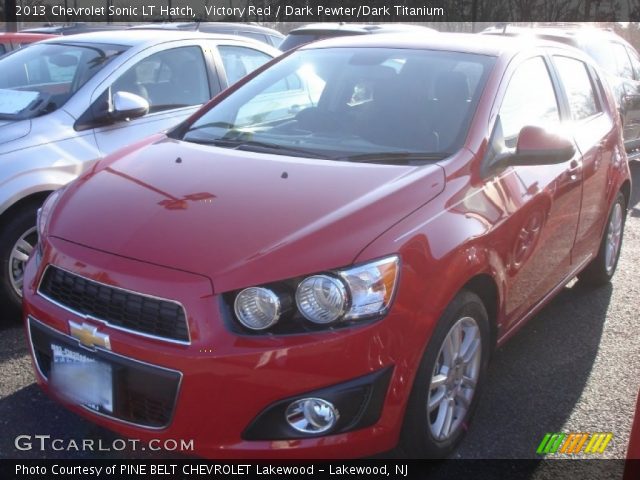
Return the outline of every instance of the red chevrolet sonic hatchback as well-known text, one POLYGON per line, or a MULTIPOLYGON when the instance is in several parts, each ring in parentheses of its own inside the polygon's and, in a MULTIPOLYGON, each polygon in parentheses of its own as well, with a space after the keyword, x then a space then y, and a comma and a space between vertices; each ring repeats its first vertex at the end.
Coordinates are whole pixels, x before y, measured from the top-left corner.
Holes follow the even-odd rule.
POLYGON ((513 39, 444 34, 422 38, 383 35, 335 39, 313 44, 277 59, 222 94, 173 131, 157 135, 110 156, 66 188, 51 195, 39 214, 40 242, 26 269, 24 289, 25 322, 39 384, 76 412, 123 435, 143 439, 193 439, 197 454, 221 458, 319 458, 367 456, 399 446, 407 456, 445 456, 463 436, 485 379, 490 354, 574 277, 593 284, 608 282, 616 268, 630 192, 630 176, 614 100, 594 64, 577 50, 549 43, 522 43, 513 39))

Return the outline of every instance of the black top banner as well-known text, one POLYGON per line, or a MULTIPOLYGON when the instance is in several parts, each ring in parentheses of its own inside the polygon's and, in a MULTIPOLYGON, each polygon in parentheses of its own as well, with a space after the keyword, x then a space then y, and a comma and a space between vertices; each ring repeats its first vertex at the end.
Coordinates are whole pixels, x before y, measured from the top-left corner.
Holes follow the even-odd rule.
POLYGON ((499 22, 537 21, 552 22, 595 22, 640 21, 640 0, 435 0, 431 1, 411 0, 324 0, 317 2, 305 0, 64 0, 0 0, 0 20, 27 22, 142 22, 165 21, 314 22, 478 22, 486 21, 499 22))

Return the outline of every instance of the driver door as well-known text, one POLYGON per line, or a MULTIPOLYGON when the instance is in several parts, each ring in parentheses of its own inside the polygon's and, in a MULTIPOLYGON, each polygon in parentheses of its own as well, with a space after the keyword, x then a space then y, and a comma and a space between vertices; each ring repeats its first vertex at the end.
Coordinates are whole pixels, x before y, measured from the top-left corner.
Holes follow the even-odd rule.
MULTIPOLYGON (((571 255, 580 214, 582 186, 582 158, 577 150, 574 157, 566 162, 548 165, 509 166, 500 172, 496 179, 506 193, 509 205, 514 205, 513 213, 503 237, 508 241, 510 253, 504 260, 507 268, 509 291, 506 297, 507 326, 524 315, 565 279, 571 270, 571 255)), ((512 149, 516 147, 521 129, 525 126, 537 125, 555 132, 568 120, 562 110, 559 92, 551 78, 549 65, 544 56, 536 56, 527 59, 518 65, 509 82, 499 111, 499 115, 506 147, 512 149)))

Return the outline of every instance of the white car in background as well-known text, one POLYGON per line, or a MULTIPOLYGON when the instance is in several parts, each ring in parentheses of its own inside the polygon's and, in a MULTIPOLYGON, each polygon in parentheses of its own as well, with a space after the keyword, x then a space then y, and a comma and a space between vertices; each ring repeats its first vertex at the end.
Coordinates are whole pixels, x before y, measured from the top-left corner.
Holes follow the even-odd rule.
POLYGON ((91 33, 55 38, 17 51, 0 59, 0 206, 0 310, 7 316, 16 318, 20 310, 24 264, 37 242, 36 212, 48 194, 75 179, 98 159, 140 139, 173 126, 185 119, 216 94, 280 53, 266 44, 238 37, 188 32, 130 30, 91 33))

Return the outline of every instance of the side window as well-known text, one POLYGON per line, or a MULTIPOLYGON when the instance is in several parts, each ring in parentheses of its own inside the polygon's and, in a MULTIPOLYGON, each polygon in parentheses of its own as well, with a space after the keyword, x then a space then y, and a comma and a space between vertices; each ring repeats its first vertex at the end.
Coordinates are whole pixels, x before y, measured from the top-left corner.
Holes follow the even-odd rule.
POLYGON ((1 55, 5 54, 7 50, 4 44, 0 44, 0 55, 1 55))
POLYGON ((266 38, 264 34, 262 34, 246 31, 238 31, 237 34, 255 40, 259 41, 263 43, 268 43, 266 38))
POLYGON ((636 51, 631 49, 628 49, 628 53, 633 67, 635 79, 640 81, 640 57, 636 51))
POLYGON ((188 46, 171 49, 156 53, 142 60, 130 68, 112 84, 112 93, 119 91, 124 91, 138 95, 146 99, 150 105, 150 112, 156 112, 176 108, 198 105, 206 102, 210 97, 210 92, 205 61, 200 47, 194 46, 188 46))
POLYGON ((507 146, 512 148, 516 146, 519 133, 524 126, 535 125, 551 128, 559 123, 560 118, 557 101, 552 83, 545 63, 542 57, 536 57, 525 61, 519 66, 509 82, 499 113, 504 136, 507 146))
POLYGON ((597 101, 590 77, 586 66, 582 61, 567 57, 559 56, 554 56, 554 61, 568 98, 570 110, 573 120, 581 120, 596 114, 601 111, 600 107, 597 101))
POLYGON ((621 44, 617 43, 612 43, 612 49, 616 58, 617 70, 617 75, 623 78, 629 79, 633 79, 633 71, 631 63, 625 47, 621 44))
POLYGON ((271 57, 263 52, 246 47, 230 46, 219 46, 218 49, 220 53, 229 85, 233 84, 249 73, 271 60, 271 57))

